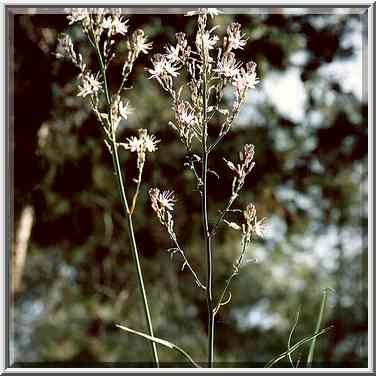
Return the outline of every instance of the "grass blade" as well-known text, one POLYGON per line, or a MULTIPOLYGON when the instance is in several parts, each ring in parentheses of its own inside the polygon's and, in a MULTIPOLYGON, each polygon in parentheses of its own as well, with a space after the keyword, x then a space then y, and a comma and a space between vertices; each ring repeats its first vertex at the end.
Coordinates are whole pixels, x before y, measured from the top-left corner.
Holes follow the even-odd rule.
MULTIPOLYGON (((325 309, 327 298, 328 289, 324 289, 321 304, 320 310, 315 330, 315 334, 318 333, 322 324, 323 317, 325 309)), ((307 360, 307 368, 311 368, 313 359, 316 343, 316 338, 314 338, 311 343, 307 360)))
POLYGON ((298 342, 287 351, 286 351, 275 358, 268 363, 267 364, 264 368, 270 368, 279 361, 281 360, 290 354, 291 354, 297 350, 303 345, 308 342, 329 331, 332 327, 332 326, 326 328, 311 336, 303 338, 303 339, 298 342))
POLYGON ((288 342, 288 352, 289 352, 288 356, 291 364, 294 369, 294 366, 291 355, 290 351, 291 349, 291 342, 292 336, 295 330, 298 323, 300 312, 300 308, 297 312, 296 318, 293 326, 290 332, 288 342))
POLYGON ((183 356, 187 358, 192 365, 197 368, 201 368, 191 357, 191 356, 178 346, 166 340, 151 336, 137 331, 121 325, 116 324, 115 326, 129 333, 137 335, 155 343, 157 343, 166 347, 170 349, 175 350, 182 354, 183 356))

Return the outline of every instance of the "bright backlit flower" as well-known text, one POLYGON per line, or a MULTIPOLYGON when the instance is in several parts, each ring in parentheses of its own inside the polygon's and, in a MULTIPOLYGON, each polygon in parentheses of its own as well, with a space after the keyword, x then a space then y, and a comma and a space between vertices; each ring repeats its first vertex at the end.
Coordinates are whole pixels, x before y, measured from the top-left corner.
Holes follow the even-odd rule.
POLYGON ((190 11, 185 14, 185 16, 204 15, 208 15, 212 17, 216 16, 221 13, 219 9, 215 8, 199 8, 199 9, 194 11, 190 11))
POLYGON ((255 86, 259 81, 259 80, 256 73, 256 68, 257 66, 255 62, 251 61, 246 64, 246 69, 243 68, 239 69, 237 74, 233 79, 233 84, 236 88, 239 94, 246 90, 255 88, 255 86))
POLYGON ((71 25, 74 23, 83 21, 89 18, 90 16, 89 12, 87 8, 69 8, 65 10, 71 13, 67 16, 67 18, 69 21, 69 25, 71 25))
POLYGON ((80 92, 76 95, 79 96, 85 97, 88 95, 96 95, 101 89, 101 83, 98 79, 99 75, 99 73, 95 76, 91 73, 84 73, 80 74, 81 83, 78 88, 80 92))
POLYGON ((128 100, 126 103, 120 102, 119 107, 119 112, 123 119, 124 117, 125 121, 127 119, 129 115, 132 111, 130 107, 128 100))
POLYGON ((208 51, 214 48, 216 44, 219 39, 217 35, 211 35, 211 32, 216 28, 214 28, 209 31, 206 31, 202 33, 197 33, 196 38, 196 45, 198 50, 201 51, 208 51))
POLYGON ((259 220, 255 219, 253 227, 253 230, 256 235, 260 237, 264 237, 267 228, 266 225, 266 218, 263 218, 259 220))
POLYGON ((131 41, 130 39, 132 48, 136 51, 136 55, 137 55, 141 52, 147 55, 149 51, 152 47, 152 42, 146 42, 146 38, 143 30, 139 29, 138 29, 132 34, 131 41))
POLYGON ((148 69, 149 73, 153 74, 150 78, 163 75, 165 74, 170 75, 174 77, 178 77, 178 67, 171 62, 166 58, 166 56, 160 54, 156 54, 152 60, 153 65, 153 69, 148 69))
POLYGON ((151 200, 152 206, 152 207, 157 213, 162 210, 166 209, 173 212, 175 201, 174 193, 171 191, 162 191, 162 192, 157 188, 151 188, 149 191, 149 195, 151 200))
POLYGON ((102 24, 103 29, 108 29, 108 35, 109 37, 113 35, 119 34, 124 35, 127 33, 128 27, 127 22, 128 24, 128 20, 123 18, 123 17, 117 15, 113 15, 107 17, 103 19, 102 24))
POLYGON ((139 129, 139 136, 137 137, 133 136, 128 138, 125 143, 120 143, 119 145, 132 152, 137 152, 137 167, 141 172, 145 162, 146 156, 146 152, 154 152, 158 149, 157 145, 160 141, 153 135, 147 134, 147 129, 139 129))
POLYGON ((218 62, 217 67, 214 71, 227 78, 231 78, 235 77, 238 73, 239 69, 241 65, 241 62, 237 62, 235 58, 235 54, 231 52, 228 54, 223 56, 221 60, 218 62))
POLYGON ((234 49, 241 49, 245 46, 247 41, 246 34, 241 34, 241 26, 238 22, 234 22, 228 26, 227 30, 228 36, 229 50, 234 49))

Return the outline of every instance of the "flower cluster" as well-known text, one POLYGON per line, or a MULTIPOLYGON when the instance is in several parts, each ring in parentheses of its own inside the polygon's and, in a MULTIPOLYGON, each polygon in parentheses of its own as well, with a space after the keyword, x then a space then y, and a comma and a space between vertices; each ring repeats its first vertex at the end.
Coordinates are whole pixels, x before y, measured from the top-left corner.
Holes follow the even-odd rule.
POLYGON ((63 57, 70 59, 81 71, 79 76, 80 84, 78 95, 83 97, 90 96, 90 103, 92 108, 105 128, 107 135, 112 133, 110 127, 117 128, 119 122, 122 118, 126 120, 129 113, 129 108, 128 103, 124 105, 120 97, 127 78, 131 71, 136 60, 141 53, 147 54, 151 47, 151 43, 147 41, 143 30, 138 29, 128 36, 129 29, 128 20, 121 15, 122 11, 121 8, 69 8, 65 10, 69 13, 67 17, 70 25, 75 24, 79 24, 82 30, 86 35, 90 43, 97 51, 100 57, 101 73, 93 74, 87 70, 82 58, 81 54, 76 54, 71 38, 67 35, 63 35, 59 40, 56 55, 59 59, 63 57), (114 96, 107 92, 106 94, 108 104, 112 102, 111 109, 111 118, 100 107, 100 102, 97 96, 102 89, 104 77, 100 83, 99 76, 102 76, 107 69, 110 61, 115 57, 116 40, 113 38, 118 35, 126 38, 128 49, 122 71, 123 79, 118 91, 114 96))
POLYGON ((166 53, 154 55, 151 61, 153 66, 147 70, 150 74, 149 78, 153 78, 157 80, 164 90, 168 91, 174 102, 173 108, 176 116, 176 123, 169 122, 178 132, 181 140, 189 150, 193 139, 192 135, 198 135, 197 140, 201 143, 203 116, 203 105, 202 90, 204 83, 209 87, 207 109, 211 111, 210 118, 217 112, 222 120, 219 135, 221 138, 228 132, 239 113, 241 104, 245 101, 247 91, 254 88, 259 81, 256 72, 256 64, 252 62, 244 64, 236 58, 236 50, 244 49, 247 41, 246 34, 241 32, 241 24, 234 22, 227 27, 227 34, 224 38, 222 44, 219 43, 220 38, 215 32, 218 26, 208 27, 208 16, 214 17, 220 12, 213 8, 202 8, 187 13, 188 16, 198 15, 198 29, 195 36, 193 45, 189 44, 186 35, 182 33, 176 33, 176 45, 166 45, 166 53), (231 84, 234 95, 234 102, 230 109, 223 108, 223 96, 227 84, 231 84), (188 84, 179 85, 179 76, 188 77, 188 84), (190 118, 190 122, 178 122, 182 116, 190 118))
POLYGON ((146 129, 138 129, 139 135, 138 137, 133 136, 126 139, 128 140, 124 143, 119 143, 119 146, 123 147, 131 152, 137 153, 137 166, 139 170, 142 170, 146 157, 146 152, 155 152, 157 149, 157 144, 161 141, 156 139, 155 135, 149 135, 146 129))
POLYGON ((79 78, 78 97, 89 97, 92 110, 96 115, 103 128, 105 136, 104 141, 110 153, 115 153, 116 159, 119 145, 129 151, 137 153, 138 178, 133 180, 137 183, 136 192, 133 197, 132 203, 129 213, 133 213, 140 185, 147 152, 153 152, 157 150, 158 140, 144 129, 140 129, 138 137, 130 137, 123 144, 116 141, 116 133, 121 120, 127 120, 131 111, 129 103, 122 98, 124 86, 136 60, 141 53, 147 54, 151 47, 151 43, 146 41, 146 37, 143 30, 137 29, 131 33, 128 19, 122 16, 122 10, 118 8, 111 9, 103 8, 67 8, 69 25, 78 24, 97 54, 100 72, 92 73, 86 67, 81 55, 76 53, 72 40, 67 34, 63 36, 58 43, 56 57, 65 57, 71 60, 80 70, 79 78), (108 83, 109 64, 116 54, 116 43, 119 37, 124 38, 128 47, 122 71, 122 81, 116 93, 111 93, 108 83), (105 98, 102 100, 103 93, 105 98))
POLYGON ((247 242, 249 242, 251 235, 254 234, 259 237, 264 237, 266 230, 266 218, 259 219, 257 218, 256 209, 254 205, 250 203, 243 212, 244 222, 241 226, 234 222, 230 222, 226 220, 223 221, 230 227, 236 230, 242 231, 242 233, 245 238, 247 242))
POLYGON ((239 157, 240 163, 236 164, 223 158, 227 165, 235 174, 232 186, 232 195, 236 197, 239 191, 243 186, 246 177, 251 171, 255 165, 255 162, 253 161, 254 153, 254 149, 255 151, 254 145, 250 144, 245 144, 243 152, 239 152, 239 157))
POLYGON ((88 72, 86 73, 81 73, 79 76, 80 80, 80 84, 78 88, 79 90, 78 96, 86 97, 87 96, 97 96, 102 87, 102 85, 100 81, 99 80, 99 73, 97 73, 94 77, 94 74, 88 72))

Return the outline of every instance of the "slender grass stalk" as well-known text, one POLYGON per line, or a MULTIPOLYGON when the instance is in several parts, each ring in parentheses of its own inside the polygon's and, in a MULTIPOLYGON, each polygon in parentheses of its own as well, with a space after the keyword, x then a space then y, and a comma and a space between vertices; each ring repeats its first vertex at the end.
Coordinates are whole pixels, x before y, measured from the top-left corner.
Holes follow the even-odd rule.
POLYGON ((278 362, 293 353, 306 343, 311 341, 317 338, 317 337, 326 333, 331 329, 332 329, 332 326, 326 328, 321 330, 317 333, 311 336, 306 337, 301 340, 294 345, 288 350, 278 356, 266 364, 264 368, 270 368, 278 362))
POLYGON ((186 357, 191 364, 195 367, 197 368, 201 368, 192 358, 188 353, 178 346, 166 340, 156 337, 150 336, 146 334, 137 331, 121 325, 116 324, 116 328, 117 327, 127 332, 137 335, 146 339, 152 342, 153 343, 158 343, 168 348, 175 350, 180 353, 185 357, 186 357))
MULTIPOLYGON (((291 349, 291 343, 292 337, 297 326, 299 319, 300 313, 300 309, 298 309, 296 316, 296 318, 289 335, 287 347, 287 349, 289 353, 288 355, 291 366, 294 367, 293 359, 292 359, 290 351, 291 349)), ((298 365, 298 362, 297 363, 298 365)))
MULTIPOLYGON (((320 310, 315 330, 315 334, 319 332, 322 324, 325 308, 327 299, 328 289, 324 289, 321 304, 320 310)), ((307 360, 307 368, 311 368, 315 349, 316 343, 316 336, 312 341, 309 350, 309 352, 307 360)))
MULTIPOLYGON (((111 115, 111 98, 109 94, 109 90, 107 80, 106 69, 98 44, 94 44, 99 60, 102 78, 103 78, 106 99, 109 110, 109 120, 111 127, 111 153, 113 162, 113 166, 117 181, 121 199, 127 222, 128 234, 131 245, 131 250, 134 263, 136 267, 136 270, 139 287, 141 293, 144 312, 150 336, 154 337, 153 329, 150 312, 143 277, 137 246, 133 225, 132 217, 125 191, 124 182, 119 159, 115 129, 112 124, 111 115)), ((159 359, 155 342, 151 342, 151 348, 155 364, 159 369, 159 359)), ((134 203, 132 206, 132 212, 134 208, 134 203)))

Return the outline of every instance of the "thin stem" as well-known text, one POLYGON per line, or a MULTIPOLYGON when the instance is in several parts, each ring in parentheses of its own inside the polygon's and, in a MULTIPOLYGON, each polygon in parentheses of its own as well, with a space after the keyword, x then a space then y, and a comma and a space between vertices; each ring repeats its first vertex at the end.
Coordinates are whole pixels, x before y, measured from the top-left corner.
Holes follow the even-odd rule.
POLYGON ((240 266, 242 262, 244 256, 249 243, 249 240, 243 237, 242 242, 242 247, 240 255, 233 267, 233 271, 232 273, 226 281, 226 283, 223 289, 217 304, 214 310, 214 313, 217 314, 222 304, 223 306, 225 303, 223 304, 223 300, 228 289, 234 277, 238 275, 240 266))
POLYGON ((211 230, 211 234, 212 238, 215 234, 217 228, 223 219, 227 212, 230 208, 234 202, 237 196, 237 194, 235 195, 231 195, 231 196, 226 205, 224 209, 225 210, 222 210, 220 215, 217 221, 214 225, 211 230))
MULTIPOLYGON (((315 332, 314 334, 317 334, 320 330, 324 314, 327 299, 328 289, 324 289, 320 310, 318 318, 316 325, 315 332)), ((316 343, 316 338, 314 338, 311 343, 307 360, 307 368, 311 368, 312 366, 313 359, 316 343)))
MULTIPOLYGON (((133 226, 132 218, 130 213, 128 204, 125 192, 118 154, 118 153, 115 141, 112 146, 113 146, 112 151, 113 162, 118 183, 120 190, 121 198, 127 220, 128 232, 131 245, 132 254, 134 262, 135 263, 139 286, 141 292, 143 305, 145 316, 147 322, 149 335, 153 337, 154 336, 149 307, 145 289, 141 267, 138 252, 134 231, 133 226)), ((157 350, 154 341, 151 345, 154 359, 157 368, 159 368, 159 360, 157 350)), ((114 132, 113 133, 113 137, 115 137, 114 132)))
MULTIPOLYGON (((111 100, 108 87, 106 75, 106 70, 100 51, 98 43, 96 43, 95 48, 99 59, 102 77, 103 78, 106 98, 109 109, 109 120, 111 128, 111 152, 115 174, 117 179, 119 189, 122 203, 127 220, 128 233, 131 246, 132 255, 136 268, 139 286, 141 292, 144 311, 150 336, 154 336, 150 312, 145 289, 142 271, 139 258, 132 220, 125 191, 123 179, 118 153, 115 130, 112 124, 111 113, 111 100)), ((155 364, 159 369, 159 359, 155 343, 153 341, 151 344, 155 364)))
POLYGON ((137 180, 137 185, 136 190, 134 194, 132 200, 132 204, 129 213, 130 216, 132 216, 133 212, 134 212, 137 200, 138 195, 140 190, 141 182, 142 179, 143 165, 139 167, 139 174, 137 180))
POLYGON ((214 317, 213 296, 212 292, 213 268, 211 243, 211 239, 208 221, 207 187, 208 163, 208 158, 207 141, 208 135, 207 124, 208 126, 207 117, 207 103, 208 99, 206 63, 204 57, 203 80, 203 121, 202 144, 203 152, 202 159, 203 163, 202 170, 202 206, 203 228, 207 261, 207 282, 206 286, 207 296, 208 322, 208 367, 212 369, 214 358, 214 317))
POLYGON ((175 244, 176 248, 179 252, 180 254, 183 258, 184 262, 183 267, 186 266, 188 267, 194 278, 197 285, 204 290, 206 290, 206 288, 204 284, 202 283, 186 257, 184 252, 181 248, 175 236, 173 239, 173 240, 175 244))

